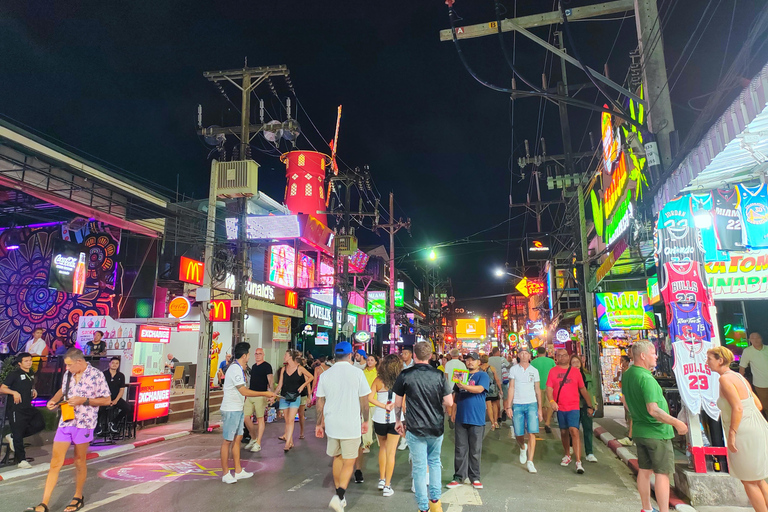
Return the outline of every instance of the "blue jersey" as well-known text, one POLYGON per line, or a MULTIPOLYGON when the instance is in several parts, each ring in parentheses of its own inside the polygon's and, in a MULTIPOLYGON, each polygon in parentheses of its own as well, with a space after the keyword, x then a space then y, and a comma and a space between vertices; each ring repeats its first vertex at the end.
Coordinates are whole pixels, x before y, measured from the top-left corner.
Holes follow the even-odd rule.
POLYGON ((698 240, 700 248, 704 255, 704 262, 729 261, 727 253, 717 249, 717 241, 714 228, 714 218, 712 214, 712 196, 710 192, 704 194, 691 194, 694 217, 696 220, 700 216, 706 216, 710 220, 701 223, 697 222, 698 226, 698 240))
POLYGON ((703 304, 700 302, 685 304, 672 302, 669 305, 671 312, 671 320, 669 323, 669 330, 672 342, 683 341, 692 342, 711 341, 712 335, 712 329, 711 325, 704 316, 703 311, 703 304))
POLYGON ((742 221, 742 241, 744 245, 750 248, 764 248, 768 247, 768 185, 764 184, 754 187, 748 187, 738 184, 736 187, 739 194, 739 211, 742 221))

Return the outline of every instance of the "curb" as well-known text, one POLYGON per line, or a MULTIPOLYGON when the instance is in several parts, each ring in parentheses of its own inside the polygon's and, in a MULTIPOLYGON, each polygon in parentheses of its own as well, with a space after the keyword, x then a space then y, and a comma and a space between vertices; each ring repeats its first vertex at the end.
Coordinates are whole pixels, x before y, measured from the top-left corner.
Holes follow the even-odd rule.
MULTIPOLYGON (((112 456, 127 452, 135 449, 141 447, 190 435, 190 431, 182 431, 167 435, 146 439, 132 443, 118 446, 96 452, 88 452, 86 456, 86 460, 101 458, 112 456)), ((16 469, 0 474, 0 482, 20 477, 34 475, 40 473, 47 472, 50 468, 50 463, 43 463, 28 469, 16 469)), ((66 458, 63 463, 63 466, 68 466, 74 463, 74 458, 66 458)))
MULTIPOLYGON (((615 437, 595 421, 593 427, 594 436, 601 440, 621 460, 637 475, 639 469, 637 457, 627 448, 618 443, 615 437)), ((674 487, 670 487, 669 506, 680 512, 689 512, 696 510, 678 497, 675 491, 674 487)), ((654 479, 652 478, 651 485, 654 490, 654 479)))

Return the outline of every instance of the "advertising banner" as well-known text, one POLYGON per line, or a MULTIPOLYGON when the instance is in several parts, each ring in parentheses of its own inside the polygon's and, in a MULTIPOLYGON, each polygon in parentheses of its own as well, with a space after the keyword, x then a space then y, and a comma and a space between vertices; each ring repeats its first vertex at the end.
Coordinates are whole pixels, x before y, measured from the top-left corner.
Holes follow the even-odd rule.
POLYGON ((135 421, 140 421, 168 416, 170 408, 171 375, 157 375, 155 376, 141 376, 137 377, 138 385, 135 412, 135 421))
POLYGON ((273 341, 280 342, 291 342, 291 318, 273 315, 273 341))
POLYGON ((470 319, 456 319, 456 335, 458 339, 479 339, 487 335, 486 320, 482 318, 478 320, 470 319))
POLYGON ((57 290, 77 295, 83 294, 86 278, 86 255, 83 248, 78 244, 55 240, 51 260, 48 282, 48 286, 57 290))
POLYGON ((598 318, 598 330, 602 331, 619 330, 638 330, 655 328, 655 320, 652 308, 649 304, 646 292, 638 291, 610 293, 596 293, 596 299, 598 318))
POLYGON ((210 300, 209 321, 212 322, 229 322, 231 319, 231 300, 227 299, 222 300, 210 300))
POLYGON ((705 273, 708 287, 711 291, 715 300, 739 300, 762 299, 768 296, 768 250, 756 250, 747 252, 728 252, 728 259, 705 264, 705 273))
POLYGON ((140 325, 138 331, 137 341, 145 343, 170 343, 171 327, 165 326, 140 325))
POLYGON ((185 282, 202 286, 204 277, 205 266, 203 262, 182 256, 180 259, 179 272, 179 280, 185 282))
MULTIPOLYGON (((305 306, 305 323, 329 327, 333 327, 332 314, 332 307, 314 302, 306 301, 305 306)), ((347 321, 357 325, 357 315, 348 311, 347 314, 347 321)), ((339 329, 343 323, 341 319, 341 308, 337 308, 337 325, 339 329)))
POLYGON ((368 307, 367 311, 368 315, 373 317, 376 320, 377 324, 385 324, 387 321, 386 317, 387 307, 387 291, 368 291, 368 307))

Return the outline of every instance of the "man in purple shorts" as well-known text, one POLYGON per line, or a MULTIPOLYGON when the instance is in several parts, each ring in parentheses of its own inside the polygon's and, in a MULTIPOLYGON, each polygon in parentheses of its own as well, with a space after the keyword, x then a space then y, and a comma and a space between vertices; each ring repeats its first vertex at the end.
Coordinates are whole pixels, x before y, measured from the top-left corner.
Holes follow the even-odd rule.
POLYGON ((93 439, 93 433, 97 423, 99 406, 108 406, 111 400, 110 391, 103 373, 86 362, 83 352, 75 347, 67 351, 64 358, 67 371, 63 377, 62 387, 47 404, 49 411, 61 407, 62 414, 54 440, 51 462, 45 485, 43 498, 40 504, 26 510, 37 512, 48 512, 48 504, 55 486, 69 446, 74 444, 74 464, 76 471, 76 487, 74 496, 63 512, 74 512, 84 507, 83 488, 87 477, 86 457, 89 444, 93 439))

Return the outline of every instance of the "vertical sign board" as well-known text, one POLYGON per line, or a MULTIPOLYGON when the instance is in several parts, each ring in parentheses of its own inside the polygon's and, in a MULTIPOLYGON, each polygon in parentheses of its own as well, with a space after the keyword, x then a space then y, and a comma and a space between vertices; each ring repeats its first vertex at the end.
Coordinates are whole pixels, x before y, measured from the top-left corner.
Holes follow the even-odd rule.
POLYGON ((385 324, 387 321, 386 317, 387 309, 387 291, 367 291, 368 304, 367 311, 368 315, 374 318, 378 324, 385 324))
POLYGON ((273 341, 278 342, 291 342, 291 318, 273 315, 273 341))
POLYGON ((231 300, 210 300, 209 321, 212 322, 229 322, 231 319, 231 300))
POLYGON ((405 283, 401 281, 397 281, 397 286, 395 290, 395 307, 404 307, 404 291, 405 283))
POLYGON ((172 375, 156 375, 154 376, 140 376, 135 378, 138 384, 134 421, 140 421, 158 418, 168 416, 170 409, 170 396, 172 375))
POLYGON ((179 280, 185 282, 202 286, 204 277, 205 266, 203 262, 195 260, 183 256, 180 258, 179 275, 179 280))

